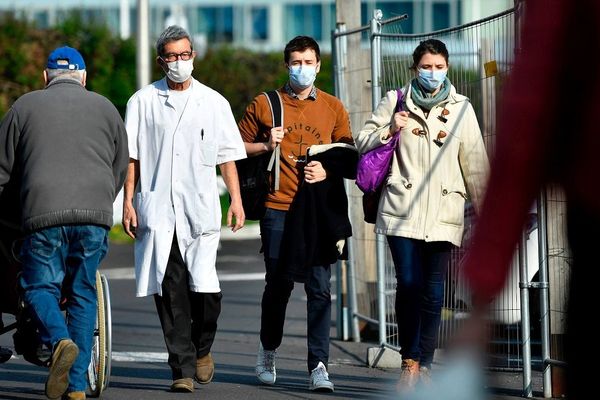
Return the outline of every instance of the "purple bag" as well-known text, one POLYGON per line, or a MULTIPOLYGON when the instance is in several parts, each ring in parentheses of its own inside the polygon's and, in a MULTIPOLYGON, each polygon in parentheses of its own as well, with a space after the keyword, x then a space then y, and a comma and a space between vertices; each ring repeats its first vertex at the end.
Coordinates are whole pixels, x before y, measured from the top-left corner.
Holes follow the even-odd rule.
MULTIPOLYGON (((383 183, 389 172, 393 154, 400 139, 400 134, 397 133, 385 144, 368 151, 360 156, 357 167, 357 172, 356 183, 363 193, 375 193, 383 183)), ((397 89, 398 100, 394 112, 395 113, 402 109, 403 94, 401 90, 397 89)))

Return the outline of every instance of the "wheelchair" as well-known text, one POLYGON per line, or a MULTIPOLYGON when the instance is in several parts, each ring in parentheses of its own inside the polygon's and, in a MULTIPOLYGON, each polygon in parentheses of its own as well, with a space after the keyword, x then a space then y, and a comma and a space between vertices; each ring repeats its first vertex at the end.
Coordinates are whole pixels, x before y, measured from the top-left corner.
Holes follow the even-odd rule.
MULTIPOLYGON (((30 314, 19 293, 18 278, 20 271, 20 264, 16 256, 15 244, 18 244, 21 233, 18 225, 0 219, 0 336, 14 330, 13 339, 15 352, 23 357, 27 361, 36 365, 48 367, 51 359, 51 351, 41 344, 35 321, 30 314), (14 315, 16 321, 4 327, 1 317, 3 313, 14 315)), ((91 397, 100 397, 103 391, 108 387, 111 370, 112 338, 112 325, 109 284, 106 276, 97 271, 96 276, 97 302, 97 309, 90 361, 87 374, 88 388, 87 394, 91 397)), ((10 357, 10 349, 1 349, 4 356, 0 358, 0 362, 8 361, 10 357)))

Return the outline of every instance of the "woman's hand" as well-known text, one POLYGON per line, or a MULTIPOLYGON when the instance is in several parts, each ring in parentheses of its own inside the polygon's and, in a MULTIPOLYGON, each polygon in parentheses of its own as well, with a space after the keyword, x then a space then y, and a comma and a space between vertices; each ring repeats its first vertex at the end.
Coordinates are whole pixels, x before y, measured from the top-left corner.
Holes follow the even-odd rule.
POLYGON ((400 132, 400 130, 406 126, 408 122, 408 118, 409 114, 407 111, 401 111, 396 113, 395 113, 392 119, 390 127, 390 136, 392 136, 400 132))

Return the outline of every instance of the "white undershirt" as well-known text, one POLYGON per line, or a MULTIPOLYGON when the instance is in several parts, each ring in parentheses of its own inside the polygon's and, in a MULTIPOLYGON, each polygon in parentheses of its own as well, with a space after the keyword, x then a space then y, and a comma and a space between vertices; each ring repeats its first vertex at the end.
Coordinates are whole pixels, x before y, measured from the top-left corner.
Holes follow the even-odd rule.
POLYGON ((170 90, 168 91, 169 95, 168 102, 173 106, 177 113, 178 120, 180 119, 182 114, 185 109, 185 106, 191 94, 192 90, 191 91, 191 84, 188 88, 182 91, 170 90))

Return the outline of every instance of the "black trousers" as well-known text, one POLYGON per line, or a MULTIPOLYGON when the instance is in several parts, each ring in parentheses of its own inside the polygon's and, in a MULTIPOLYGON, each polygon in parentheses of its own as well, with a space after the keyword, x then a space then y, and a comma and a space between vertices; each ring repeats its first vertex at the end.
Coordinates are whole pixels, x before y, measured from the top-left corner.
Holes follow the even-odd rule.
MULTIPOLYGON (((261 235, 264 252, 266 271, 266 282, 261 304, 261 322, 260 339, 264 349, 269 350, 277 349, 282 341, 286 310, 290 296, 294 287, 294 282, 280 273, 279 254, 285 219, 286 212, 268 208, 264 216, 261 220, 261 235)), ((307 297, 307 341, 308 349, 307 362, 308 372, 312 371, 321 362, 328 368, 331 320, 331 269, 329 265, 312 267, 304 287, 307 297)))
POLYGON ((217 320, 221 310, 222 293, 202 293, 192 292, 189 288, 189 273, 179 250, 176 236, 174 237, 164 278, 162 284, 162 296, 154 295, 155 302, 169 355, 168 363, 172 370, 172 380, 194 377, 196 359, 208 355, 214 340, 217 328, 217 320))

